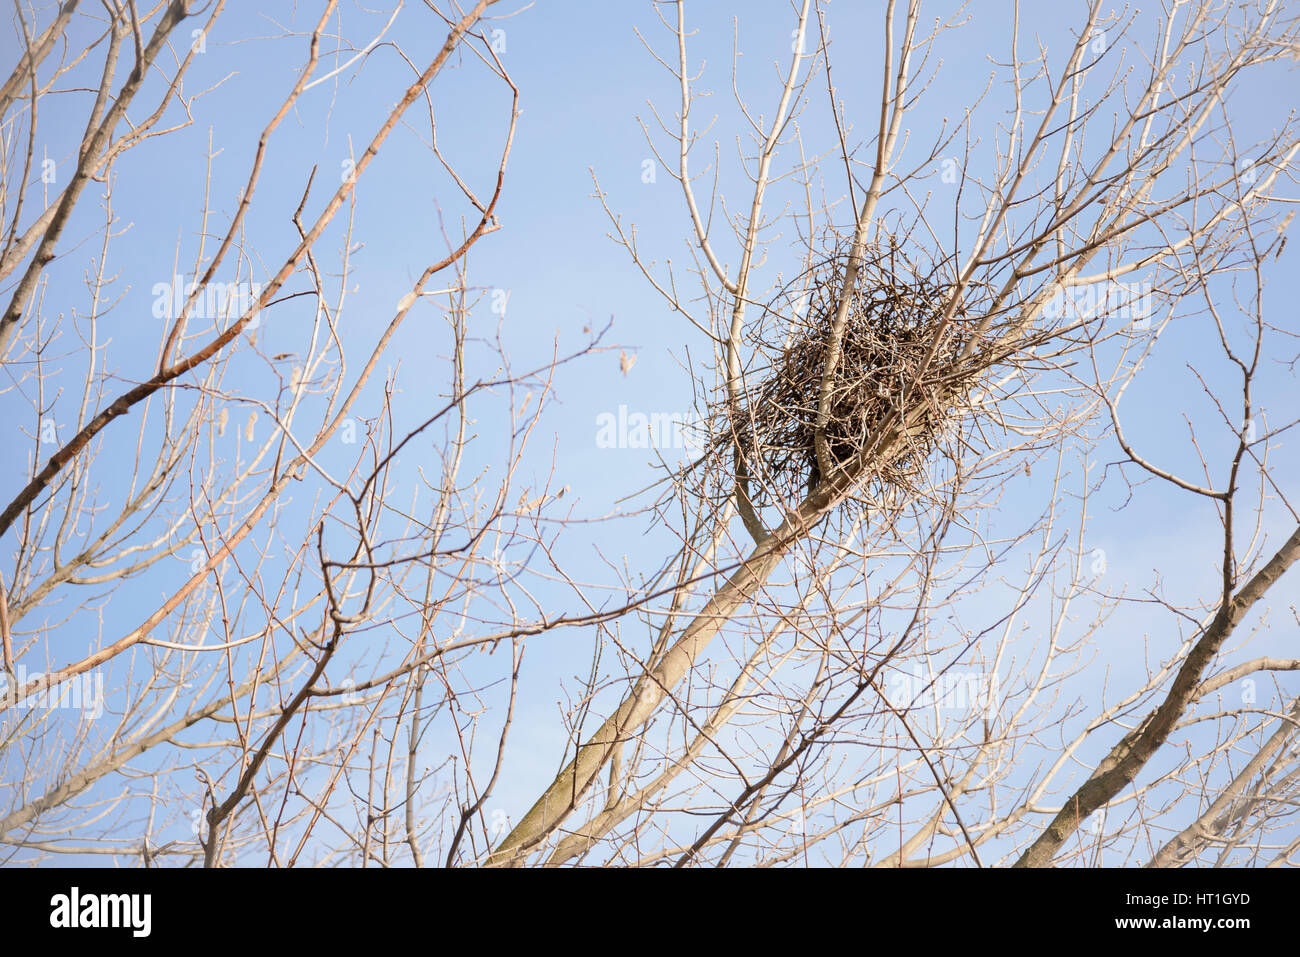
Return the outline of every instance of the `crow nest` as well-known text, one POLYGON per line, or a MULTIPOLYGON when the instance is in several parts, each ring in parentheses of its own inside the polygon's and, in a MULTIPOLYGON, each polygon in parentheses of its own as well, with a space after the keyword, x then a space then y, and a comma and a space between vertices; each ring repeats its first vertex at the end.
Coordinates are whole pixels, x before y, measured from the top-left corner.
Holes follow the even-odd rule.
MULTIPOLYGON (((831 378, 826 436, 828 456, 834 466, 844 465, 870 448, 886 418, 903 410, 920 417, 886 458, 876 462, 845 503, 850 510, 894 492, 915 491, 923 468, 937 448, 946 423, 957 414, 974 376, 961 371, 960 354, 975 325, 967 318, 973 290, 967 290, 929 363, 925 362, 955 289, 951 260, 921 268, 889 240, 867 247, 852 290, 839 358, 831 378)), ((849 260, 847 245, 842 244, 777 293, 749 333, 755 356, 741 401, 716 409, 738 466, 749 478, 749 498, 756 508, 797 501, 821 481, 815 447, 816 420, 836 309, 849 260)))

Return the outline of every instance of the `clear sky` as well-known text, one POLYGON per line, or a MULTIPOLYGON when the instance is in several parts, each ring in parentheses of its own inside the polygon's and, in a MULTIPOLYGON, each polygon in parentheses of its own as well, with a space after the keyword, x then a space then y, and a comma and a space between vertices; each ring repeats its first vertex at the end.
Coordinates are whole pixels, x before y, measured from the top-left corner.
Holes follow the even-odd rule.
MULTIPOLYGON (((645 449, 607 447, 599 438, 599 417, 620 411, 693 416, 691 376, 709 358, 706 341, 651 288, 625 250, 609 238, 610 220, 593 194, 593 176, 662 278, 667 259, 680 269, 692 255, 683 193, 646 144, 642 121, 665 157, 673 151, 647 100, 669 121, 680 107, 675 79, 645 50, 638 32, 660 56, 675 57, 673 40, 650 2, 565 2, 537 3, 492 24, 501 59, 520 91, 520 116, 495 232, 478 243, 469 259, 470 283, 482 291, 471 333, 489 342, 498 335, 515 370, 543 365, 554 351, 575 352, 609 322, 599 349, 558 371, 550 404, 527 451, 518 486, 564 488, 574 518, 599 518, 648 503, 626 498, 663 477, 645 449)), ((192 126, 145 144, 115 172, 112 206, 119 220, 108 268, 116 277, 108 362, 127 383, 147 375, 159 341, 154 290, 199 255, 201 209, 209 195, 215 234, 228 222, 260 131, 294 80, 317 5, 251 4, 234 0, 187 79, 185 92, 197 95, 192 126)), ((276 132, 246 229, 250 255, 239 278, 264 281, 298 240, 291 221, 313 164, 319 181, 306 208, 311 216, 413 75, 391 40, 421 67, 445 37, 425 10, 403 9, 360 70, 349 68, 309 92, 276 132)), ((346 342, 369 343, 425 265, 446 253, 443 230, 457 235, 467 206, 421 142, 428 124, 414 122, 394 136, 356 187, 350 303, 342 319, 346 342)), ((747 193, 737 153, 743 120, 732 95, 733 48, 740 47, 735 81, 752 113, 770 115, 790 53, 793 16, 789 3, 690 4, 690 59, 713 95, 693 106, 701 140, 692 160, 705 193, 716 162, 727 212, 738 216, 747 193)), ((1128 509, 1126 483, 1113 480, 1096 497, 1083 551, 1105 550, 1104 588, 1134 592, 1159 584, 1175 599, 1209 598, 1218 572, 1214 513, 1202 502, 1147 486, 1128 509)), ((558 707, 589 668, 596 632, 572 628, 529 645, 511 759, 492 805, 516 822, 556 769, 567 738, 558 707)), ((1164 465, 1188 470, 1197 461, 1182 420, 1214 413, 1186 368, 1208 344, 1203 327, 1181 328, 1175 319, 1123 405, 1130 433, 1164 465)), ((968 25, 944 38, 928 68, 943 67, 907 117, 901 167, 974 103, 997 62, 1008 59, 1007 3, 980 1, 967 9, 968 25)), ((468 57, 438 78, 431 91, 440 148, 481 195, 490 189, 509 105, 507 91, 468 57)), ((620 596, 609 563, 639 572, 658 568, 673 553, 673 533, 642 515, 574 525, 562 536, 555 555, 573 575, 613 602, 620 596)), ((825 4, 835 82, 860 143, 874 127, 882 62, 881 3, 838 0, 825 4)), ((1087 704, 1117 693, 1178 644, 1167 612, 1131 606, 1098 636, 1097 667, 1064 694, 1087 704)), ((420 306, 391 354, 400 433, 446 401, 446 327, 434 306, 420 306)), ((105 211, 86 201, 62 243, 45 309, 52 314, 76 308, 105 211)), ((105 641, 137 624, 189 570, 180 560, 173 570, 126 584, 101 618, 105 641)), ((1041 42, 1052 65, 1067 51, 1080 3, 1027 4, 1021 43, 1041 42)), ((86 98, 68 93, 43 117, 38 152, 65 167, 85 124, 86 98)), ((1017 484, 981 528, 988 535, 1011 532, 1046 502, 1052 476, 1048 467, 1017 484)), ((1293 90, 1265 84, 1228 105, 1241 131, 1261 136, 1285 118, 1293 90)), ((268 356, 295 348, 313 309, 304 298, 268 310, 258 337, 268 356)), ((504 442, 500 400, 483 414, 466 473, 498 463, 504 442)), ((799 122, 810 153, 834 148, 822 79, 808 88, 809 107, 799 122)), ((1009 93, 1001 77, 991 88, 971 156, 981 171, 991 170, 996 116, 1009 93)), ((1278 366, 1263 383, 1258 404, 1281 420, 1296 411, 1294 378, 1278 366)), ((799 238, 788 224, 760 270, 760 290, 798 267, 799 238)), ((530 563, 526 583, 549 613, 579 612, 571 591, 550 582, 548 569, 530 563)), ((357 46, 379 33, 391 14, 345 4, 339 28, 357 46)), ((271 365, 249 362, 233 366, 227 385, 255 397, 276 386, 271 365)), ((1251 655, 1294 652, 1298 624, 1290 611, 1252 646, 1251 655)), ((983 627, 1005 610, 1005 594, 992 592, 965 605, 970 627, 983 627)), ((27 399, 12 391, 0 397, 0 415, 33 431, 27 399)), ((1296 300, 1295 269, 1272 272, 1268 295, 1285 305, 1296 300)), ((70 659, 86 646, 84 615, 58 634, 70 659)), ((345 215, 318 246, 328 268, 336 270, 345 215)), ((497 360, 486 345, 472 350, 470 378, 493 375, 497 360)), ((1288 483, 1300 461, 1284 435, 1273 464, 1288 483)), ((12 491, 26 468, 27 442, 0 473, 12 491)), ((291 502, 276 523, 281 534, 304 516, 308 502, 291 502)), ((408 494, 423 458, 411 456, 393 494, 408 494)), ((799 191, 787 184, 775 189, 768 209, 799 200, 799 191)), ((720 227, 719 256, 734 268, 739 253, 720 227)), ((938 177, 926 181, 938 208, 953 201, 938 177)), ((56 398, 56 421, 75 415, 75 394, 56 398)), ((1279 587, 1279 614, 1298 592, 1292 580, 1279 587)), ((1274 544, 1290 531, 1270 504, 1274 544)), ((1113 463, 1118 450, 1103 441, 1096 460, 1113 463)), ((1293 307, 1282 305, 1279 323, 1295 330, 1293 307)), ((1205 428, 1202 448, 1231 438, 1205 428)), ((1049 609, 1042 606, 1029 619, 1042 628, 1049 609)), ((1071 462, 1073 489, 1083 485, 1078 462, 1071 462)), ((329 53, 321 69, 352 55, 329 53)), ((107 469, 117 454, 109 447, 99 461, 107 469)), ((835 199, 841 179, 823 183, 835 199)))

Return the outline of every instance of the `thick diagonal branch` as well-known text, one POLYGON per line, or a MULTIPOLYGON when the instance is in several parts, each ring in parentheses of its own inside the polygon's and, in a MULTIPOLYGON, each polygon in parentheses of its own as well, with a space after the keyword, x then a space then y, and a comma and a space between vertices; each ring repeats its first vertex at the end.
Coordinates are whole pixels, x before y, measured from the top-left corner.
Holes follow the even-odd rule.
POLYGON ((1205 669, 1235 628, 1254 605, 1285 572, 1300 559, 1300 527, 1236 595, 1222 605, 1183 663, 1165 699, 1143 722, 1116 745, 1084 784, 1068 798, 1059 813, 1016 863, 1016 867, 1048 867, 1056 853, 1082 821, 1128 786, 1158 749, 1166 742, 1176 723, 1193 700, 1205 669))

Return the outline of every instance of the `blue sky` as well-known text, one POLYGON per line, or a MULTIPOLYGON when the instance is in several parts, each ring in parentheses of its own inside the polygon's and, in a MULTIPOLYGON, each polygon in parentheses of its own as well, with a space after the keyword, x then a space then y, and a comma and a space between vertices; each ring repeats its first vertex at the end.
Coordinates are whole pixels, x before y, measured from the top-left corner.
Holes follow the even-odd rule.
MULTIPOLYGON (((644 450, 601 448, 597 417, 619 410, 692 414, 690 361, 698 372, 708 344, 646 282, 624 249, 608 238, 609 218, 593 195, 593 171, 611 209, 632 225, 648 261, 689 263, 688 221, 680 187, 654 161, 637 118, 650 126, 656 145, 672 154, 647 100, 667 119, 679 108, 675 80, 643 48, 637 30, 661 56, 674 57, 672 39, 649 2, 537 4, 493 23, 502 60, 520 91, 521 113, 498 215, 503 228, 480 241, 469 258, 470 284, 482 292, 471 335, 501 341, 515 370, 541 366, 554 354, 576 352, 609 322, 599 349, 561 369, 517 484, 567 486, 574 518, 608 517, 623 499, 662 477, 644 450)), ((202 91, 190 127, 142 145, 115 173, 113 205, 120 219, 108 269, 117 276, 108 360, 126 382, 143 378, 158 347, 152 289, 171 277, 175 256, 187 270, 199 248, 198 214, 210 193, 215 233, 232 214, 258 134, 292 83, 306 41, 283 33, 308 30, 316 8, 233 3, 187 80, 187 93, 202 91)), ((446 252, 438 216, 455 235, 468 208, 426 148, 427 125, 417 105, 410 128, 397 131, 357 186, 351 300, 342 322, 349 343, 370 342, 423 267, 446 252)), ((254 255, 238 278, 262 281, 297 241, 290 218, 316 165, 309 217, 373 133, 378 117, 412 79, 408 65, 385 42, 365 62, 312 90, 277 130, 246 227, 254 255)), ((706 194, 717 141, 721 191, 736 215, 747 197, 736 150, 742 119, 730 94, 733 39, 742 51, 736 81, 754 114, 771 114, 777 73, 789 59, 793 16, 788 3, 689 6, 690 59, 713 95, 693 106, 696 129, 709 127, 691 161, 706 194)), ((1136 592, 1159 581, 1177 599, 1209 598, 1217 575, 1214 512, 1183 494, 1144 485, 1126 509, 1127 486, 1112 479, 1097 493, 1084 548, 1106 551, 1105 588, 1136 592)), ((492 806, 516 821, 553 774, 566 739, 557 704, 589 666, 596 632, 571 628, 529 645, 513 753, 492 806)), ((1171 322, 1152 360, 1124 399, 1125 422, 1135 443, 1170 468, 1195 468, 1182 416, 1201 423, 1215 411, 1196 391, 1186 365, 1203 359, 1220 383, 1230 371, 1205 351, 1210 341, 1195 319, 1171 322)), ((969 106, 1007 52, 1007 3, 980 3, 971 10, 969 23, 942 43, 939 76, 908 116, 902 167, 969 106)), ((432 85, 439 146, 476 189, 489 190, 510 104, 505 88, 468 57, 432 85)), ((672 555, 673 534, 644 515, 572 526, 555 553, 572 575, 614 600, 619 595, 607 562, 649 572, 672 555)), ((827 3, 835 81, 861 143, 873 128, 881 64, 880 3, 827 3)), ((434 306, 419 306, 391 353, 399 431, 416 425, 445 400, 446 329, 434 306)), ((1098 635, 1099 669, 1068 692, 1086 702, 1141 670, 1148 629, 1155 656, 1175 648, 1168 613, 1139 606, 1098 635)), ((80 283, 104 214, 84 201, 53 268, 47 313, 85 306, 80 283)), ((189 570, 181 564, 122 586, 102 616, 105 640, 136 624, 189 570)), ((85 99, 67 93, 41 122, 40 151, 65 168, 84 125, 85 99)), ((1051 472, 1046 465, 1013 486, 983 531, 1009 534, 1044 504, 1051 472)), ((1036 34, 1052 63, 1067 50, 1080 4, 1032 5, 1021 42, 1036 34)), ((305 299, 268 309, 258 343, 268 355, 293 350, 313 311, 305 299)), ((424 10, 401 11, 389 34, 421 65, 443 39, 424 10)), ((1265 85, 1229 104, 1234 124, 1261 136, 1287 113, 1265 85)), ((813 80, 800 126, 811 153, 832 147, 823 80, 813 80)), ((1294 411, 1294 378, 1278 364, 1261 384, 1259 400, 1274 425, 1294 411)), ((466 472, 495 463, 504 444, 500 403, 486 410, 466 472)), ((786 226, 754 286, 760 289, 796 268, 799 238, 786 226)), ((277 384, 270 365, 249 361, 235 366, 228 381, 248 396, 265 396, 277 384)), ((577 612, 572 595, 533 567, 527 576, 548 613, 577 612)), ((345 36, 363 43, 390 15, 347 6, 340 15, 345 36)), ((1293 649, 1297 630, 1293 615, 1251 647, 1252 656, 1293 649)), ((996 620, 1006 598, 994 588, 964 605, 971 620, 996 620)), ((85 646, 90 613, 52 642, 70 657, 85 646)), ((1269 301, 1294 302, 1294 269, 1273 269, 1269 301)), ((13 391, 0 398, 0 413, 32 430, 29 405, 13 391)), ((1273 461, 1284 485, 1300 462, 1285 435, 1273 461)), ((336 269, 345 214, 318 245, 323 258, 336 269)), ((972 162, 991 165, 994 127, 984 119, 972 162)), ((491 348, 473 349, 471 378, 496 372, 491 348)), ((289 503, 276 528, 286 536, 311 502, 289 503)), ((61 439, 78 397, 70 393, 55 404, 61 439)), ((1275 543, 1290 532, 1279 508, 1267 506, 1275 543)), ((989 93, 989 118, 1006 103, 1007 88, 1000 78, 989 93)), ((797 189, 775 187, 768 209, 800 200, 797 189)), ((739 254, 719 227, 718 256, 733 267, 739 254)), ((952 199, 934 176, 926 182, 939 209, 952 199)), ((26 457, 15 456, 3 474, 15 486, 26 457)), ((1104 437, 1095 458, 1104 465, 1119 456, 1104 437)), ((1296 585, 1284 580, 1275 606, 1282 614, 1296 585)), ((1231 438, 1198 431, 1203 449, 1231 438)), ((834 198, 843 186, 828 174, 824 189, 834 198)), ((99 462, 111 475, 115 453, 110 447, 99 462)), ((108 499, 122 492, 105 478, 108 499)))

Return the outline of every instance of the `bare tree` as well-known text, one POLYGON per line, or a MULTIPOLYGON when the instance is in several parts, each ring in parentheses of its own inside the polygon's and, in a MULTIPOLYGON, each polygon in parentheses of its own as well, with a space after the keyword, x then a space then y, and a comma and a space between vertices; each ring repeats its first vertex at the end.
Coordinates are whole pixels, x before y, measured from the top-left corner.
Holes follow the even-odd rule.
MULTIPOLYGON (((736 214, 721 197, 716 167, 706 215, 691 165, 699 73, 688 56, 686 4, 661 5, 676 49, 659 58, 681 90, 677 117, 654 116, 671 147, 655 151, 682 187, 701 294, 688 300, 675 273, 655 272, 612 210, 618 237, 671 306, 714 344, 719 363, 698 391, 714 396, 714 453, 681 477, 661 513, 711 517, 682 529, 681 571, 655 644, 628 676, 629 691, 494 853, 492 864, 597 858, 627 862, 777 862, 797 856, 898 865, 1011 861, 1033 866, 1069 859, 1062 849, 1087 818, 1124 796, 1134 816, 1073 855, 1149 842, 1198 806, 1196 834, 1209 843, 1229 819, 1257 839, 1265 818, 1286 812, 1285 786, 1261 807, 1233 796, 1288 767, 1295 723, 1283 714, 1193 716, 1193 706, 1249 672, 1293 670, 1295 661, 1220 662, 1219 650, 1300 553, 1296 529, 1265 548, 1264 490, 1286 497, 1263 452, 1280 429, 1240 436, 1266 335, 1288 336, 1264 320, 1262 267, 1280 246, 1272 223, 1299 144, 1288 115, 1264 142, 1236 143, 1226 101, 1256 73, 1295 58, 1296 23, 1279 4, 1172 4, 1153 19, 1105 17, 1093 3, 1074 29, 1068 56, 1029 55, 1017 12, 988 91, 1010 90, 996 105, 996 135, 980 143, 975 106, 923 147, 906 152, 907 116, 936 86, 935 52, 960 17, 924 28, 920 2, 888 3, 879 32, 883 70, 877 116, 859 147, 835 81, 825 12, 806 2, 798 7, 791 60, 762 110, 738 98, 752 148, 741 157, 752 189, 736 214), (1061 539, 1072 453, 1093 454, 1095 426, 1139 370, 1154 313, 1170 317, 1243 266, 1256 271, 1250 340, 1235 345, 1213 296, 1202 306, 1219 324, 1215 342, 1242 372, 1245 407, 1223 415, 1238 439, 1215 479, 1186 480, 1150 464, 1113 432, 1131 465, 1221 506, 1223 587, 1194 614, 1168 600, 1179 651, 1141 681, 1080 716, 1062 691, 1128 598, 1100 594, 1080 577, 1088 495, 1098 483, 1085 473, 1075 548, 1061 539), (978 514, 1021 490, 1014 477, 1045 459, 1056 478, 1041 512, 1017 532, 987 537, 978 514), (1201 719, 1224 725, 1205 754, 1179 761, 1166 752, 1176 728, 1201 719), (1260 751, 1246 778, 1210 784, 1224 744, 1260 751), (963 715, 936 704, 948 673, 979 688, 963 715), (1243 489, 1255 497, 1256 535, 1243 547, 1233 533, 1243 489), (973 591, 1001 586, 1000 612, 980 626, 973 591), (772 258, 797 278, 759 288, 755 263, 772 258), (837 141, 806 142, 818 98, 837 141), (1066 636, 1083 598, 1096 607, 1083 637, 1066 636), (786 225, 800 236, 792 257, 770 244, 786 225), (1027 647, 1016 631, 1033 614, 1045 639, 1027 647), (933 183, 955 170, 951 204, 936 202, 933 183), (1029 562, 1014 587, 1005 567, 1023 553, 1029 562), (680 593, 720 576, 696 605, 680 593), (1183 799, 1147 805, 1171 781, 1183 799), (1072 371, 1081 356, 1091 357, 1091 382, 1072 371), (1068 783, 1079 761, 1089 770, 1082 786, 1068 783), (608 768, 608 797, 593 786, 608 768), (1125 277, 1146 280, 1135 298, 1125 277)), ((1259 853, 1293 854, 1294 834, 1259 853)))
MULTIPOLYGON (((434 645, 430 632, 461 600, 509 582, 500 558, 538 529, 537 511, 548 499, 516 501, 510 469, 495 492, 460 475, 471 413, 493 390, 542 390, 556 365, 470 379, 466 324, 476 297, 464 268, 473 245, 493 230, 517 113, 517 93, 481 26, 490 1, 430 18, 446 35, 422 63, 407 58, 411 78, 359 154, 346 156, 337 186, 300 166, 302 194, 289 198, 259 191, 284 119, 362 63, 391 27, 395 12, 363 46, 336 36, 337 3, 325 3, 307 34, 287 29, 279 41, 302 55, 301 65, 254 141, 246 177, 223 224, 216 196, 204 207, 192 268, 155 290, 156 354, 113 347, 124 293, 109 256, 122 227, 114 202, 118 172, 190 122, 206 92, 187 94, 185 84, 225 8, 174 2, 140 13, 132 3, 85 14, 68 2, 38 34, 17 9, 26 51, 5 86, 4 240, 0 276, 11 278, 0 337, 11 395, 29 405, 22 426, 31 451, 23 484, 7 498, 0 526, 12 546, 3 595, 6 808, 0 833, 17 849, 156 857, 168 853, 216 864, 252 847, 271 864, 328 854, 335 843, 310 844, 356 764, 389 771, 361 828, 343 830, 345 852, 386 861, 397 834, 415 851, 425 770, 410 761, 393 777, 399 727, 407 727, 413 754, 427 713, 423 688, 466 654, 537 630, 514 625, 434 645), (348 333, 357 185, 399 124, 434 119, 428 88, 450 64, 480 70, 504 91, 499 168, 462 177, 444 162, 447 180, 461 189, 463 230, 443 233, 447 252, 425 267, 366 344, 348 333), (445 316, 446 387, 428 415, 396 432, 392 351, 416 306, 445 316), (43 176, 35 150, 39 105, 98 59, 103 77, 84 103, 87 120, 66 176, 43 176), (93 223, 82 210, 95 183, 103 187, 97 245, 80 299, 49 270, 70 229, 93 223), (390 482, 391 465, 409 444, 440 434, 435 471, 400 501, 390 482), (379 622, 398 623, 407 647, 377 674, 342 680, 368 656, 352 650, 379 622), (269 206, 299 237, 286 249, 255 246, 247 231, 254 204, 269 206), (115 682, 110 730, 66 716, 68 701, 102 704, 106 674, 115 682), (152 834, 177 820, 190 824, 196 841, 155 842, 152 834), (150 593, 133 582, 163 582, 165 600, 141 614, 150 593), (331 272, 319 248, 337 242, 340 260, 331 272), (148 782, 145 811, 131 801, 140 780, 148 782), (257 341, 273 321, 276 355, 257 341), (139 624, 115 635, 108 630, 133 613, 139 624), (100 608, 111 594, 116 615, 100 608)), ((507 465, 527 440, 540 407, 515 399, 492 404, 511 436, 507 465)), ((209 197, 219 149, 207 156, 209 197)))
POLYGON ((224 79, 201 68, 205 41, 231 14, 179 1, 139 12, 133 4, 15 13, 22 54, 0 91, 0 360, 30 455, 0 514, 8 552, 0 597, 6 696, 0 703, 0 836, 15 861, 76 853, 140 862, 381 865, 775 865, 796 861, 882 865, 1290 864, 1300 844, 1293 820, 1300 659, 1265 652, 1280 581, 1300 556, 1300 526, 1281 438, 1294 424, 1295 338, 1264 293, 1282 255, 1300 136, 1284 104, 1264 132, 1241 123, 1236 98, 1293 74, 1300 20, 1279 2, 1186 0, 1145 15, 1089 5, 1048 39, 1014 7, 983 91, 944 83, 943 52, 996 14, 888 0, 869 44, 880 87, 866 100, 840 82, 832 5, 800 0, 790 6, 789 52, 768 89, 735 62, 730 75, 739 160, 701 158, 700 105, 714 79, 694 57, 690 4, 653 3, 664 32, 643 42, 672 84, 644 127, 655 161, 675 180, 690 263, 656 265, 597 179, 613 237, 683 325, 700 422, 698 455, 664 470, 636 513, 680 543, 657 567, 617 570, 595 585, 566 569, 560 545, 584 527, 558 480, 528 465, 555 382, 604 339, 525 369, 483 318, 488 291, 469 280, 476 244, 495 231, 520 98, 495 44, 492 5, 417 11, 445 39, 421 53, 389 36, 397 12, 369 16, 364 37, 333 3, 274 39, 302 60, 247 148, 247 177, 223 194, 230 144, 209 145, 195 239, 177 245, 146 353, 121 327, 119 179, 191 125, 224 79), (454 202, 436 259, 423 264, 381 325, 348 320, 379 305, 355 284, 359 194, 373 160, 412 131, 454 202), (531 756, 517 729, 526 653, 563 632, 591 650, 584 678, 560 688, 565 752, 549 785, 516 817, 501 782, 531 756), (384 47, 410 72, 337 182, 280 143, 286 117, 331 118, 324 95, 384 47), (461 170, 447 158, 431 90, 454 66, 493 86, 501 117, 496 168, 461 170), (1186 516, 1177 578, 1126 564, 1124 586, 1094 532, 1117 509, 1138 535, 1155 504, 1186 516), (54 94, 92 74, 99 85, 75 98, 83 132, 49 178, 37 122, 73 109, 54 94), (402 365, 414 314, 439 321, 439 361, 402 365), (1182 440, 1149 396, 1185 374, 1182 440), (108 721, 78 721, 67 700, 112 683, 108 721), (261 186, 268 175, 299 183, 293 196, 261 186), (81 258, 82 286, 68 279, 68 249, 81 258))

